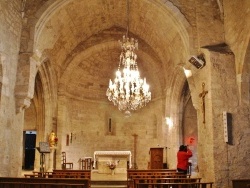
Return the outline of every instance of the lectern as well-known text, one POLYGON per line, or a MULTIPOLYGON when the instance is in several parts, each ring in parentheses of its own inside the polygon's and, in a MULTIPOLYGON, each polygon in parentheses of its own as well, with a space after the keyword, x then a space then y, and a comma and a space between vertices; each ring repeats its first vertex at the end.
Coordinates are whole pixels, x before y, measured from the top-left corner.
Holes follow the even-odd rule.
POLYGON ((150 161, 149 168, 152 169, 163 169, 163 149, 165 148, 161 147, 157 147, 155 148, 150 148, 150 161))
POLYGON ((38 152, 39 150, 40 156, 40 171, 43 178, 44 176, 44 167, 45 157, 45 153, 50 153, 50 149, 49 144, 48 142, 39 142, 39 147, 37 147, 38 152))

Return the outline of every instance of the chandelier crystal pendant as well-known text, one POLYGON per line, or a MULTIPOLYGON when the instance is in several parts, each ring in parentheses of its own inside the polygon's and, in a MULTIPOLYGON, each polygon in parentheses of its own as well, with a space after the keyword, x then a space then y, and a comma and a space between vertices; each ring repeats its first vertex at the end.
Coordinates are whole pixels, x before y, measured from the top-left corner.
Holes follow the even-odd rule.
MULTIPOLYGON (((128 36, 128 26, 127 28, 127 34, 123 37, 122 41, 119 41, 122 51, 120 57, 119 65, 116 74, 115 78, 113 82, 110 79, 108 88, 106 94, 109 100, 113 102, 115 106, 118 106, 119 111, 125 111, 125 114, 129 116, 131 110, 136 110, 145 106, 151 99, 151 93, 149 90, 149 86, 146 82, 146 78, 142 79, 140 78, 140 74, 138 69, 137 60, 137 56, 134 50, 138 50, 138 41, 133 38, 130 39, 128 36)), ((128 1, 127 1, 127 5, 129 10, 128 1)), ((127 21, 129 16, 127 15, 127 21)), ((129 27, 129 20, 128 25, 129 27)))

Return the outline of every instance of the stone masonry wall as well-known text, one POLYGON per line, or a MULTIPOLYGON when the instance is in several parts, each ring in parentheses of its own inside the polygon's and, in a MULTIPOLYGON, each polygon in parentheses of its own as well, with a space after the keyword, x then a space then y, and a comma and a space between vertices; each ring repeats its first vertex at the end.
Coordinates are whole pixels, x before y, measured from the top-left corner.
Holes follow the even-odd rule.
MULTIPOLYGON (((106 150, 128 150, 132 152, 132 161, 136 160, 137 167, 141 169, 147 169, 149 160, 149 151, 150 147, 156 147, 159 145, 163 146, 162 139, 162 133, 161 129, 162 123, 162 112, 159 106, 161 106, 160 101, 148 104, 146 108, 132 113, 131 117, 127 117, 115 107, 111 104, 100 103, 88 101, 81 101, 59 97, 59 99, 63 105, 59 107, 60 113, 58 129, 58 134, 60 142, 58 146, 59 150, 67 152, 67 160, 73 161, 75 170, 79 168, 78 162, 80 158, 87 157, 93 157, 94 151, 106 150), (134 139, 133 134, 138 134, 137 147, 137 159, 134 159, 134 139), (111 121, 111 132, 109 132, 108 123, 110 117, 111 121), (66 146, 67 135, 69 135, 69 142, 66 146)), ((60 165, 59 160, 56 166, 60 165)))
POLYGON ((2 85, 0 113, 0 129, 1 127, 0 136, 1 140, 0 147, 1 150, 0 157, 2 161, 1 164, 1 170, 0 175, 9 176, 16 176, 20 173, 21 169, 21 162, 22 146, 21 148, 22 140, 22 132, 23 128, 22 125, 23 117, 22 113, 15 115, 15 97, 14 93, 16 78, 14 75, 16 75, 18 57, 20 41, 21 22, 21 5, 20 1, 9 1, 5 0, 0 2, 0 26, 0 54, 1 58, 0 62, 2 65, 2 79, 2 85), (14 144, 18 143, 17 147, 10 147, 10 143, 14 144))
POLYGON ((249 9, 250 5, 250 1, 246 0, 242 0, 240 3, 235 1, 225 0, 224 4, 225 24, 225 38, 226 42, 234 53, 235 54, 236 68, 236 74, 240 74, 242 70, 242 65, 244 61, 245 55, 246 50, 249 43, 250 35, 249 36, 250 22, 249 23, 250 15, 249 9))
MULTIPOLYGON (((222 115, 223 111, 225 111, 232 114, 234 120, 237 115, 235 112, 235 110, 238 105, 238 96, 237 89, 235 72, 234 65, 234 56, 232 53, 216 52, 211 52, 210 57, 212 74, 211 83, 211 92, 213 115, 213 132, 214 138, 213 143, 214 159, 214 167, 216 186, 218 187, 225 188, 230 186, 228 180, 234 177, 229 176, 232 166, 237 165, 232 163, 232 159, 236 157, 236 153, 229 150, 237 147, 235 141, 238 139, 235 137, 227 143, 224 140, 224 128, 222 119, 222 115)), ((235 122, 231 125, 235 128, 235 122)), ((237 126, 243 126, 238 124, 237 126)), ((236 173, 236 171, 233 172, 236 173)))

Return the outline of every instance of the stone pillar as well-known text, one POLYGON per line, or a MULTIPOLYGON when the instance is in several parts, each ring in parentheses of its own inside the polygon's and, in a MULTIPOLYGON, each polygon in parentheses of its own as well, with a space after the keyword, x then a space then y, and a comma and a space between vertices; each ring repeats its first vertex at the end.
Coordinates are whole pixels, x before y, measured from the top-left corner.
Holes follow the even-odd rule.
MULTIPOLYGON (((238 105, 238 101, 235 66, 234 62, 234 54, 228 50, 227 46, 222 47, 212 46, 207 49, 203 49, 206 59, 206 66, 200 70, 199 75, 195 80, 198 80, 199 86, 199 93, 201 93, 202 82, 206 83, 206 89, 208 92, 204 101, 206 104, 205 112, 206 120, 204 124, 201 106, 198 112, 198 141, 199 139, 198 148, 199 176, 205 181, 213 181, 215 186, 215 187, 226 188, 231 187, 227 184, 231 179, 228 174, 229 173, 230 161, 235 152, 228 150, 230 144, 224 142, 224 130, 222 122, 222 112, 226 111, 233 114, 238 105)), ((236 112, 233 117, 236 118, 236 112)))
POLYGON ((50 147, 49 162, 49 164, 47 172, 52 172, 53 170, 54 158, 54 154, 56 150, 56 147, 54 146, 52 147, 50 147))

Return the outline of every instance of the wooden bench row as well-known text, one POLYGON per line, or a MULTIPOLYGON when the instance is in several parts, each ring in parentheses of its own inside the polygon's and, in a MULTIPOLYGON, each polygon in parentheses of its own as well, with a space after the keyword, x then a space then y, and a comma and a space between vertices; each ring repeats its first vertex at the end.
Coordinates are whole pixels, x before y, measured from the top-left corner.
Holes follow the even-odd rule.
POLYGON ((127 175, 128 179, 131 175, 161 175, 166 174, 177 173, 177 170, 175 169, 128 169, 127 171, 127 175))
POLYGON ((58 178, 84 178, 91 179, 91 170, 53 170, 52 174, 49 175, 49 177, 58 178))
POLYGON ((31 178, 10 177, 0 177, 0 187, 3 188, 54 188, 52 187, 61 188, 89 188, 90 186, 90 179, 78 178, 31 178))
POLYGON ((24 174, 24 177, 29 178, 42 178, 45 177, 43 178, 48 177, 53 173, 51 172, 43 172, 45 173, 39 172, 34 172, 36 171, 32 172, 32 174, 24 174))
POLYGON ((182 173, 176 171, 176 169, 158 169, 142 170, 128 169, 127 172, 127 180, 129 180, 134 177, 165 177, 169 176, 174 177, 174 176, 185 177, 190 177, 190 175, 186 175, 182 173))
POLYGON ((172 178, 190 178, 190 175, 186 175, 182 173, 177 172, 177 170, 175 169, 146 169, 142 170, 136 169, 128 169, 127 172, 127 187, 130 188, 134 188, 135 184, 134 179, 137 179, 139 182, 139 179, 143 179, 143 181, 146 181, 146 179, 150 180, 151 179, 172 178))
POLYGON ((178 182, 180 183, 136 183, 135 188, 212 188, 213 182, 198 182, 186 183, 182 183, 178 182))
POLYGON ((91 171, 89 170, 53 170, 53 172, 44 172, 46 173, 38 172, 34 172, 31 174, 25 174, 23 175, 27 178, 84 178, 91 179, 91 171))
POLYGON ((3 188, 85 188, 84 184, 62 184, 56 183, 58 184, 52 183, 32 183, 16 182, 0 182, 0 187, 3 188))
POLYGON ((130 184, 129 188, 136 188, 138 184, 156 184, 173 183, 200 183, 201 178, 134 178, 131 186, 131 184, 130 184))
POLYGON ((234 179, 232 180, 233 188, 250 188, 250 179, 234 179))

